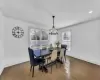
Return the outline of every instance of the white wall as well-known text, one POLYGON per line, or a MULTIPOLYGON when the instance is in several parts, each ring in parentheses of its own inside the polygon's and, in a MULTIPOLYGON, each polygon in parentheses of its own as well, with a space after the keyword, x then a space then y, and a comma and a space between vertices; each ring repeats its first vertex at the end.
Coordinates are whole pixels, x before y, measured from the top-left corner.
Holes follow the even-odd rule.
POLYGON ((66 52, 67 55, 80 59, 96 64, 100 65, 100 19, 95 19, 97 20, 92 21, 77 25, 71 26, 67 28, 68 27, 59 30, 59 37, 58 37, 61 42, 61 33, 64 31, 71 30, 72 37, 71 42, 71 50, 70 52, 66 52))
POLYGON ((0 74, 1 74, 4 68, 4 62, 3 61, 4 57, 4 53, 3 40, 3 17, 1 9, 0 12, 0 74))
POLYGON ((28 47, 28 27, 30 26, 39 28, 38 27, 40 28, 40 26, 35 26, 37 25, 32 24, 19 20, 8 17, 4 17, 4 29, 5 31, 4 36, 5 36, 4 40, 5 44, 4 42, 5 56, 4 54, 5 58, 5 67, 6 67, 17 64, 23 62, 28 61, 29 60, 28 47), (19 39, 12 36, 12 29, 15 27, 18 26, 22 28, 23 28, 24 32, 24 36, 21 38, 19 38, 19 39))

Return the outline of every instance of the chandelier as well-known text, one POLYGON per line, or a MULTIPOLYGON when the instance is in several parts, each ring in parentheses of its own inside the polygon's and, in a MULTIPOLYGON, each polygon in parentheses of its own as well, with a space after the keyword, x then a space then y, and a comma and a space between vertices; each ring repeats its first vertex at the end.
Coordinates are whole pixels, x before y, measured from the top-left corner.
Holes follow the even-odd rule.
POLYGON ((57 35, 58 33, 58 32, 54 25, 54 20, 55 16, 52 16, 53 20, 53 25, 52 29, 49 30, 49 34, 52 35, 57 35))

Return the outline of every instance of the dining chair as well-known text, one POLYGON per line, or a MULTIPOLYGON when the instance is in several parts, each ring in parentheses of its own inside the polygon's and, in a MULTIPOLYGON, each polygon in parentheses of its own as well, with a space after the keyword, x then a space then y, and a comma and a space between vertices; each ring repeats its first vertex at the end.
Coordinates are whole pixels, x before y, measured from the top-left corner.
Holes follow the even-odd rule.
MULTIPOLYGON (((41 64, 42 70, 43 72, 43 66, 45 62, 45 60, 41 58, 37 58, 37 56, 33 53, 36 52, 31 49, 29 47, 28 49, 30 61, 30 66, 31 64, 30 71, 32 70, 32 78, 34 75, 34 67, 39 65, 39 68, 41 64)), ((36 51, 38 52, 40 51, 36 51)), ((40 53, 36 53, 38 54, 40 53)))
POLYGON ((56 64, 56 69, 57 67, 57 50, 53 50, 51 54, 51 64, 52 62, 51 69, 51 74, 52 72, 52 65, 55 64, 56 64))
POLYGON ((44 57, 48 65, 48 61, 52 60, 51 59, 51 55, 49 50, 47 49, 42 49, 41 52, 42 55, 49 54, 49 55, 44 57))
POLYGON ((63 47, 60 51, 60 55, 59 58, 63 63, 65 59, 64 54, 65 49, 63 47))
POLYGON ((54 61, 57 59, 57 50, 53 50, 51 54, 51 60, 54 61))
POLYGON ((64 52, 65 62, 66 60, 66 55, 67 45, 65 44, 61 44, 61 49, 65 48, 63 49, 65 49, 64 52))
POLYGON ((64 53, 65 49, 63 47, 60 51, 59 60, 60 58, 61 63, 60 64, 60 68, 62 63, 63 64, 65 61, 65 57, 64 53))

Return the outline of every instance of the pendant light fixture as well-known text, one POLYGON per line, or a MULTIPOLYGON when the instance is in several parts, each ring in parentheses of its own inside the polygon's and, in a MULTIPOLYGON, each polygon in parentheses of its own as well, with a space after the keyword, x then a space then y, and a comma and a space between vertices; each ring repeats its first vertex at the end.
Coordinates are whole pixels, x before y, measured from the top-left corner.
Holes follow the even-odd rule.
POLYGON ((52 35, 57 35, 58 33, 58 32, 54 25, 54 20, 55 16, 52 16, 53 20, 53 25, 52 29, 49 30, 49 34, 52 35))

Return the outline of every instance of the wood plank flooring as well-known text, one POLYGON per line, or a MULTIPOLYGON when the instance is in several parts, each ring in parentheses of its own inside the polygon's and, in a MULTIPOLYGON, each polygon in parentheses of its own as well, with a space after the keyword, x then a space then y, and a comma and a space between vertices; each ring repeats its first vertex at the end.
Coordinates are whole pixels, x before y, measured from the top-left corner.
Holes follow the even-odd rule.
MULTIPOLYGON (((48 73, 44 73, 38 70, 38 67, 35 67, 35 77, 32 78, 31 75, 30 71, 28 70, 30 70, 30 66, 29 62, 24 63, 16 65, 11 67, 5 68, 0 78, 0 80, 100 80, 100 66, 93 64, 77 59, 71 57, 67 57, 67 58, 70 62, 70 79, 68 79, 66 71, 64 67, 64 65, 62 65, 61 69, 60 67, 56 68, 55 64, 53 67, 52 75, 50 72, 50 69, 48 73)), ((59 67, 59 64, 58 65, 59 67)))
POLYGON ((52 69, 52 73, 51 75, 50 68, 49 69, 48 67, 49 71, 48 73, 42 72, 38 70, 38 67, 35 67, 35 74, 33 75, 35 75, 32 79, 30 69, 30 63, 28 62, 25 63, 16 65, 5 69, 1 76, 1 79, 0 80, 66 80, 67 79, 65 71, 63 67, 64 66, 60 67, 58 64, 58 68, 56 68, 55 64, 52 69))
POLYGON ((70 67, 71 77, 75 78, 73 79, 76 80, 100 80, 100 66, 86 62, 81 60, 70 57, 69 56, 70 60, 70 67))

